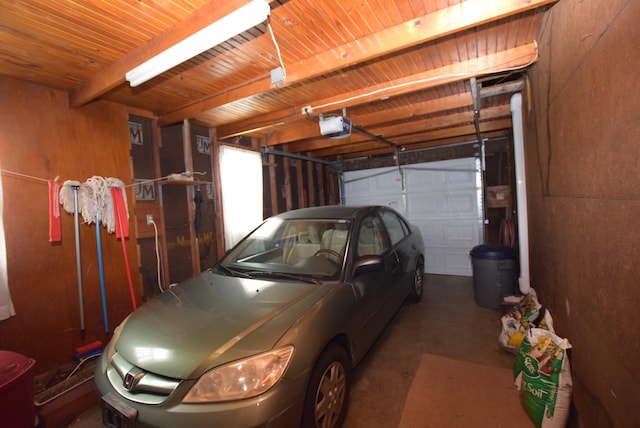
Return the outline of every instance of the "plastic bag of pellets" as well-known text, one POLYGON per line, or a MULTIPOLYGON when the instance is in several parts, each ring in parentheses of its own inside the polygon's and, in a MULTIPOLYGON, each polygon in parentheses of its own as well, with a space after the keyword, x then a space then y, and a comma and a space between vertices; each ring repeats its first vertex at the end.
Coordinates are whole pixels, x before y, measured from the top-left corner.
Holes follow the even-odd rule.
POLYGON ((530 292, 521 298, 520 302, 513 306, 506 314, 501 317, 502 328, 498 338, 498 341, 506 351, 516 354, 524 338, 528 333, 531 328, 543 328, 554 332, 551 314, 539 303, 535 290, 531 289, 530 292))
POLYGON ((524 339, 516 356, 514 367, 514 375, 516 388, 520 391, 522 402, 526 412, 538 428, 558 428, 565 427, 569 418, 572 389, 572 381, 568 356, 566 351, 571 347, 567 339, 560 338, 551 331, 533 327, 524 339))

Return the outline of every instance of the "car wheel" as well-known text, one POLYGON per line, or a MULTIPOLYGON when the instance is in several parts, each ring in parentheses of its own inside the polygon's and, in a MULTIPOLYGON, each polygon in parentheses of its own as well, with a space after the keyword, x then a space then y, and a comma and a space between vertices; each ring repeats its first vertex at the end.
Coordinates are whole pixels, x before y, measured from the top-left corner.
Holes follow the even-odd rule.
POLYGON ((415 269, 413 285, 411 291, 410 297, 412 302, 416 303, 420 301, 422 298, 424 286, 424 270, 422 265, 418 264, 415 269))
POLYGON ((313 369, 309 380, 303 413, 302 428, 336 428, 342 426, 347 410, 351 375, 349 359, 344 349, 337 345, 330 345, 320 356, 313 369))

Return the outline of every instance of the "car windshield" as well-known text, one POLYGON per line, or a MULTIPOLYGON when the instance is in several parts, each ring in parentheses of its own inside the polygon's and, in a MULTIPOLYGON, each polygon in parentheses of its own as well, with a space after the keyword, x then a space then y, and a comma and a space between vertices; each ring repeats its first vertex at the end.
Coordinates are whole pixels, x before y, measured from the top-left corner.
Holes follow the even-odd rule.
POLYGON ((231 250, 219 265, 220 270, 229 275, 262 278, 266 277, 288 279, 300 279, 312 281, 334 278, 339 275, 343 263, 350 222, 343 219, 292 219, 270 218, 231 250))

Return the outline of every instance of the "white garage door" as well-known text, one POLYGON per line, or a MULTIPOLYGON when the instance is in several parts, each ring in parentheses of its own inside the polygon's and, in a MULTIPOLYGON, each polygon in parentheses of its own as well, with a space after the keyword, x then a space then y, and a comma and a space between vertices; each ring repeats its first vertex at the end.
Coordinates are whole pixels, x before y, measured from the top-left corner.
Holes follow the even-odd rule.
POLYGON ((373 204, 391 206, 403 214, 421 229, 425 243, 425 269, 426 273, 469 276, 473 275, 468 252, 476 245, 482 242, 482 197, 479 165, 475 158, 453 160, 375 169, 344 172, 344 197, 346 205, 364 205, 373 204))

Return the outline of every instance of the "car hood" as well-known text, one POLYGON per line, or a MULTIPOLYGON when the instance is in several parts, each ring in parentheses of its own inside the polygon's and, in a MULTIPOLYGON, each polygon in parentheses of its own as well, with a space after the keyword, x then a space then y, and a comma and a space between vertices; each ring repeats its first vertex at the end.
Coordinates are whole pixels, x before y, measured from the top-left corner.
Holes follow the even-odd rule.
POLYGON ((131 363, 145 370, 167 377, 183 379, 196 378, 212 367, 271 349, 289 328, 327 292, 327 286, 289 281, 280 282, 224 276, 208 271, 174 287, 146 303, 130 316, 120 329, 115 348, 119 354, 131 363))

